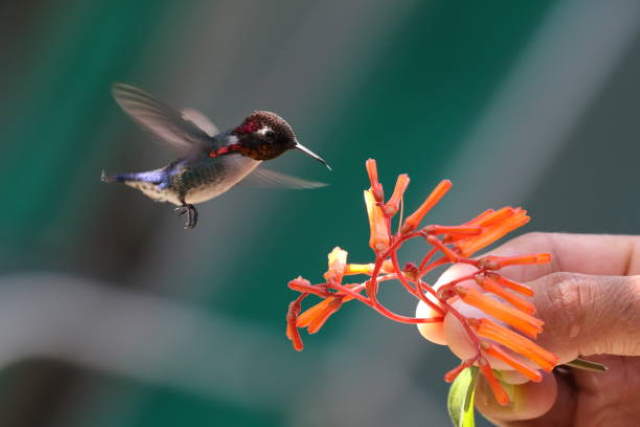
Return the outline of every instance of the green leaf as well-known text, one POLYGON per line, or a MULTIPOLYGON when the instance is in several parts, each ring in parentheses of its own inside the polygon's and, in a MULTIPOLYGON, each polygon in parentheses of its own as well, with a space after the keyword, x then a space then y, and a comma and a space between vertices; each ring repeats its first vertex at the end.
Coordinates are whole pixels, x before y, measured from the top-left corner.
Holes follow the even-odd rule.
POLYGON ((450 387, 448 397, 448 411, 454 427, 475 427, 474 408, 473 403, 474 399, 476 384, 479 371, 477 367, 470 367, 465 369, 459 374, 450 387))

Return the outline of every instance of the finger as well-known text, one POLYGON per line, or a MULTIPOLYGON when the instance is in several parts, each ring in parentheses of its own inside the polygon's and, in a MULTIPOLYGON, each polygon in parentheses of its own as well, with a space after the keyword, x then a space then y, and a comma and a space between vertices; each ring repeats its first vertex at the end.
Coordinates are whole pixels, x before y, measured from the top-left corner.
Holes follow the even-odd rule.
POLYGON ((528 284, 535 290, 534 302, 538 312, 537 316, 546 322, 544 331, 537 343, 553 352, 560 358, 560 363, 565 363, 581 355, 607 354, 633 356, 640 355, 640 276, 599 276, 569 273, 553 273, 528 284))
MULTIPOLYGON (((556 233, 529 233, 509 241, 491 252, 492 255, 509 256, 547 252, 552 254, 551 264, 516 266, 501 269, 500 274, 520 282, 527 282, 555 272, 566 271, 587 274, 610 275, 623 275, 640 274, 640 237, 632 236, 596 235, 556 233)), ((428 340, 441 344, 448 343, 441 323, 426 323, 418 325, 419 332, 428 340)), ((445 271, 435 283, 434 288, 470 273, 476 269, 468 264, 456 264, 445 271)), ((416 316, 428 318, 437 315, 432 308, 419 301, 416 316)))
POLYGON ((599 235, 556 233, 528 233, 512 240, 492 251, 491 254, 502 256, 510 256, 546 252, 552 255, 552 263, 541 265, 513 266, 501 270, 501 274, 519 281, 530 281, 554 272, 570 272, 597 275, 627 275, 640 274, 640 237, 636 236, 612 235, 599 235))
POLYGON ((482 377, 479 382, 476 394, 476 407, 484 416, 496 425, 517 427, 554 426, 571 425, 576 406, 575 394, 570 378, 563 376, 556 376, 552 374, 545 374, 541 383, 529 383, 512 386, 507 386, 513 402, 507 406, 501 406, 494 399, 490 389, 482 377))

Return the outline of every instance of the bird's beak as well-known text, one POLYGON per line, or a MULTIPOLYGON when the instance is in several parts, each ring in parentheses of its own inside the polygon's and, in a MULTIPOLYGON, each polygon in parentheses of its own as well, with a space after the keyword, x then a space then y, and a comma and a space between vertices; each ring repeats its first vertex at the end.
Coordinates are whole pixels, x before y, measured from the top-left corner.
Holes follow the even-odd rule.
POLYGON ((301 151, 307 155, 320 162, 327 167, 330 171, 332 170, 329 164, 322 158, 303 145, 296 141, 296 144, 294 148, 295 148, 301 151))

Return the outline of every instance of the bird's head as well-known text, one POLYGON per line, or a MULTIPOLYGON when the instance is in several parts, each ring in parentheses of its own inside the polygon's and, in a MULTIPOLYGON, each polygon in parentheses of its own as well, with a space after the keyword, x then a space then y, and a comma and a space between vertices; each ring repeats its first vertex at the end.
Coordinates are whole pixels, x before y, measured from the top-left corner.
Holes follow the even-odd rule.
POLYGON ((264 111, 256 111, 247 117, 242 124, 233 130, 232 134, 238 138, 239 150, 243 155, 250 157, 256 160, 267 160, 274 159, 290 149, 298 149, 313 158, 322 163, 330 169, 329 165, 319 156, 299 143, 293 130, 287 122, 275 113, 264 111))

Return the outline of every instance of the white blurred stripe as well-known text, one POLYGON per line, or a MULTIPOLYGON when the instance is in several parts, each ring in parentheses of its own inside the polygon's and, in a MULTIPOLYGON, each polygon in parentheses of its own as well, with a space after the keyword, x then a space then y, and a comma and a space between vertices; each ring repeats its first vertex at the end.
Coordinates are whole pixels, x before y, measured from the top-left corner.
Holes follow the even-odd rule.
POLYGON ((0 286, 0 368, 30 358, 52 358, 141 381, 175 388, 209 398, 235 401, 261 408, 283 405, 295 388, 295 377, 303 372, 300 358, 290 348, 284 336, 279 336, 282 346, 273 348, 274 337, 254 325, 203 312, 190 305, 177 303, 166 298, 116 289, 113 285, 103 284, 71 276, 48 274, 2 276, 0 286), (272 372, 288 372, 292 375, 274 380, 272 372))
POLYGON ((443 209, 453 212, 478 212, 488 207, 505 203, 519 203, 534 189, 552 160, 565 143, 583 114, 600 92, 640 31, 640 2, 633 0, 565 0, 552 11, 531 42, 476 127, 470 134, 446 175, 454 179, 461 191, 452 193, 443 209))

